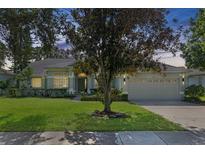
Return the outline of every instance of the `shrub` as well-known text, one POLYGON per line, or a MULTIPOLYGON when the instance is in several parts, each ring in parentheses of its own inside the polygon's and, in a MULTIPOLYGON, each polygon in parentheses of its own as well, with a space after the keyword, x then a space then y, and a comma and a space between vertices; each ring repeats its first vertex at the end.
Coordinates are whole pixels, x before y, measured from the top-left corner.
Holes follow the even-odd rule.
MULTIPOLYGON (((111 97, 114 98, 117 96, 119 96, 122 92, 122 91, 115 88, 112 88, 111 91, 111 97)), ((98 96, 99 97, 103 97, 103 92, 102 88, 99 88, 94 90, 92 89, 92 93, 93 91, 95 92, 91 94, 93 94, 98 96)))
MULTIPOLYGON (((81 101, 103 101, 103 98, 96 95, 89 95, 91 96, 86 95, 88 96, 83 96, 81 97, 81 101)), ((120 94, 114 97, 112 97, 112 100, 115 101, 128 101, 128 94, 120 94)))
POLYGON ((90 89, 91 94, 94 94, 92 95, 96 94, 98 89, 94 88, 92 89, 90 89))
POLYGON ((60 98, 69 97, 74 97, 74 95, 70 94, 69 93, 67 90, 68 89, 31 89, 30 95, 29 93, 28 96, 31 96, 44 97, 60 98))
POLYGON ((126 94, 122 93, 124 94, 120 94, 116 97, 112 99, 115 101, 128 101, 128 94, 126 94))
POLYGON ((9 88, 7 91, 7 96, 10 97, 43 97, 60 98, 68 97, 71 98, 75 96, 72 94, 68 94, 70 93, 66 90, 68 89, 45 89, 47 90, 43 89, 25 89, 13 88, 9 88))
POLYGON ((27 89, 23 91, 27 91, 27 95, 25 96, 33 96, 42 97, 47 96, 45 94, 45 90, 43 89, 27 89))
POLYGON ((69 95, 67 91, 67 89, 48 89, 45 91, 46 95, 46 96, 54 98, 68 97, 69 95))
POLYGON ((0 89, 4 90, 5 88, 6 90, 8 83, 7 85, 7 81, 0 81, 0 89))
POLYGON ((9 88, 7 92, 7 96, 10 97, 22 97, 22 93, 20 89, 16 88, 9 88))
POLYGON ((185 89, 185 97, 197 98, 203 96, 204 96, 205 92, 205 88, 201 85, 192 85, 188 87, 185 89))
POLYGON ((112 89, 111 90, 111 97, 114 98, 119 96, 122 92, 122 91, 114 88, 112 89))
POLYGON ((5 94, 5 91, 7 87, 7 85, 6 81, 0 81, 0 96, 5 94))
POLYGON ((102 97, 101 99, 100 97, 95 95, 90 95, 92 96, 82 96, 80 100, 83 101, 102 101, 102 97))

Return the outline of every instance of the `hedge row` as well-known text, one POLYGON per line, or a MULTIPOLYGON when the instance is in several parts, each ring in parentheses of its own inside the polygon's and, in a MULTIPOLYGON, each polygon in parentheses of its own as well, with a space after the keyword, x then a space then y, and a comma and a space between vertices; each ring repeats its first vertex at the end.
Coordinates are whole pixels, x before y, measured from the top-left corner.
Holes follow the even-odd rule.
MULTIPOLYGON (((95 95, 89 95, 91 96, 87 95, 89 96, 83 96, 81 97, 81 101, 101 101, 104 99, 100 97, 95 95)), ((112 98, 113 101, 128 101, 128 94, 121 94, 112 98)))
POLYGON ((21 89, 15 88, 11 88, 7 90, 6 95, 9 97, 35 97, 33 96, 42 97, 48 97, 57 98, 70 97, 74 97, 74 95, 72 94, 68 94, 70 93, 66 90, 68 89, 21 89))

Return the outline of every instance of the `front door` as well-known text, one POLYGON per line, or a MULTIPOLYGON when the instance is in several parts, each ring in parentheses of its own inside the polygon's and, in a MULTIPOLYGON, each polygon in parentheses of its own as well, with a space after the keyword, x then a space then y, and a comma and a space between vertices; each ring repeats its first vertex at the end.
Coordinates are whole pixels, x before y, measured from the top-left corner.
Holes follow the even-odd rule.
POLYGON ((87 79, 85 78, 78 78, 78 90, 79 94, 81 92, 86 92, 87 90, 87 79))

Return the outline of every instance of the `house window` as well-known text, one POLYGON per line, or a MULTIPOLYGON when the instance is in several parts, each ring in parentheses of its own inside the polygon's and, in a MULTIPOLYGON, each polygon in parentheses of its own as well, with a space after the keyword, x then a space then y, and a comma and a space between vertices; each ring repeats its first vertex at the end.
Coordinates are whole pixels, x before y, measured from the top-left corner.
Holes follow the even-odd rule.
POLYGON ((66 73, 62 72, 63 73, 54 73, 53 82, 53 88, 67 88, 68 86, 68 75, 66 73))
POLYGON ((35 88, 41 88, 42 86, 42 79, 40 78, 32 78, 32 87, 35 88))

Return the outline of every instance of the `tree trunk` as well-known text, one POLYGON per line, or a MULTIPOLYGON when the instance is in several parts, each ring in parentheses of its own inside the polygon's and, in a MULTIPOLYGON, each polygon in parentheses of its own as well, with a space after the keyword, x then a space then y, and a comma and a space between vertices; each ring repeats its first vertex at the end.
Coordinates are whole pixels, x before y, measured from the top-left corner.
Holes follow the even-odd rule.
POLYGON ((111 95, 111 83, 107 83, 109 84, 105 85, 104 90, 104 112, 109 113, 111 112, 111 102, 112 104, 111 95))

